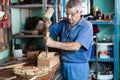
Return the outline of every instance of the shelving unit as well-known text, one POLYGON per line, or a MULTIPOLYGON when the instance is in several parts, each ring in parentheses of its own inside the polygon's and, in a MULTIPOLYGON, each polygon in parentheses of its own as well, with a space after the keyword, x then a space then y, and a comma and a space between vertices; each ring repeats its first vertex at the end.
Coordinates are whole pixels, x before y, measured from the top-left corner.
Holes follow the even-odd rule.
POLYGON ((29 34, 31 35, 26 35, 16 34, 18 33, 22 30, 24 30, 24 28, 23 28, 25 24, 25 19, 28 17, 37 16, 42 17, 42 16, 47 9, 49 7, 53 7, 55 10, 53 16, 55 17, 51 20, 54 20, 51 22, 56 23, 56 6, 57 0, 53 0, 54 4, 49 4, 48 5, 47 0, 42 0, 42 4, 38 3, 30 4, 20 4, 22 5, 18 4, 8 6, 8 7, 11 11, 12 22, 13 26, 12 24, 12 29, 13 33, 12 31, 13 43, 13 51, 14 49, 14 45, 18 44, 17 43, 17 40, 24 39, 40 38, 42 38, 42 35, 35 35, 29 34), (17 20, 13 17, 16 16, 18 20, 16 21, 17 20), (16 23, 14 23, 14 21, 17 22, 17 26, 16 23), (16 14, 17 12, 19 14, 16 14), (16 10, 16 13, 15 12, 16 10))
MULTIPOLYGON (((117 24, 119 23, 118 16, 118 0, 114 0, 114 4, 113 2, 114 8, 114 20, 112 21, 91 21, 94 26, 94 24, 97 25, 101 25, 99 26, 103 25, 107 25, 105 26, 109 25, 113 26, 114 32, 113 31, 114 35, 113 33, 114 37, 114 41, 113 39, 114 43, 113 41, 114 45, 114 49, 113 47, 114 51, 113 54, 113 58, 103 59, 99 59, 98 57, 98 64, 99 62, 106 63, 110 63, 108 62, 113 63, 113 74, 114 80, 119 80, 119 65, 118 67, 119 63, 119 35, 118 37, 119 31, 119 26, 117 24)), ((96 59, 91 59, 90 61, 94 62, 96 59)), ((110 1, 112 0, 108 0, 110 1)))

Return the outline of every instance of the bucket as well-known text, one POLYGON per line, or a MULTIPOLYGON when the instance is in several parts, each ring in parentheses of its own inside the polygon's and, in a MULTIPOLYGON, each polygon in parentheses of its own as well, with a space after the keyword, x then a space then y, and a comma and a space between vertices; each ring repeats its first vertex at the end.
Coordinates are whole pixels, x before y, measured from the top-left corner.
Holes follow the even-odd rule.
POLYGON ((22 49, 15 49, 13 52, 13 56, 16 58, 23 57, 22 49))
POLYGON ((105 75, 98 75, 98 79, 95 78, 95 73, 93 76, 93 80, 113 80, 113 74, 105 75))

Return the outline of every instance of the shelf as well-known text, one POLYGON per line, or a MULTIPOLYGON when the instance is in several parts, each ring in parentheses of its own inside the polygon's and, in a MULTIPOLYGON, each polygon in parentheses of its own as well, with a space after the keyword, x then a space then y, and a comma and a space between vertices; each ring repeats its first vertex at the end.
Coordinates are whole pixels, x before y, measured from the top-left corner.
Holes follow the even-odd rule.
MULTIPOLYGON (((98 62, 114 62, 114 58, 102 59, 101 60, 99 57, 98 62)), ((95 62, 96 60, 97 59, 94 58, 90 59, 90 62, 95 62)))
POLYGON ((114 24, 113 20, 91 20, 89 21, 93 24, 102 25, 114 25, 114 24))
POLYGON ((35 38, 44 37, 42 35, 13 35, 14 38, 35 38))
MULTIPOLYGON (((40 4, 26 4, 24 5, 12 5, 7 7, 10 8, 21 8, 25 9, 25 8, 29 9, 27 8, 41 8, 45 6, 46 5, 40 4)), ((52 7, 52 5, 47 4, 47 7, 52 7)))

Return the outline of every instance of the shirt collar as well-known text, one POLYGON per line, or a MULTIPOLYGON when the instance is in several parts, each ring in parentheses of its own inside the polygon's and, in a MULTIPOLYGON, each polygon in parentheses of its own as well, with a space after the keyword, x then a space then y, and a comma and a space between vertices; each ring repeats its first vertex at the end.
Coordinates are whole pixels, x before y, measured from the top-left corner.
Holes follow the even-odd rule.
MULTIPOLYGON (((81 18, 77 24, 76 25, 80 27, 84 26, 85 24, 85 19, 86 18, 82 17, 81 18)), ((68 25, 70 25, 70 23, 66 20, 68 25)), ((74 24, 74 26, 75 26, 75 25, 74 24)))
POLYGON ((85 19, 86 18, 82 17, 81 18, 77 25, 80 27, 84 26, 85 24, 85 19))

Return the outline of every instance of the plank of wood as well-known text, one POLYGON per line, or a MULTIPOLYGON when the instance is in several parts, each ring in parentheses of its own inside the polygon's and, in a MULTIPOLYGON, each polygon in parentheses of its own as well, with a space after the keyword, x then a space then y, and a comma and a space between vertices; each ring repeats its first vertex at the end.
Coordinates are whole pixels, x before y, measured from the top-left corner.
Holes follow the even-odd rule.
POLYGON ((10 68, 20 67, 26 64, 28 62, 21 62, 23 63, 19 63, 15 64, 2 67, 0 67, 0 70, 10 68))
POLYGON ((0 80, 12 80, 16 78, 17 78, 17 76, 13 76, 8 78, 2 77, 0 77, 0 80))

